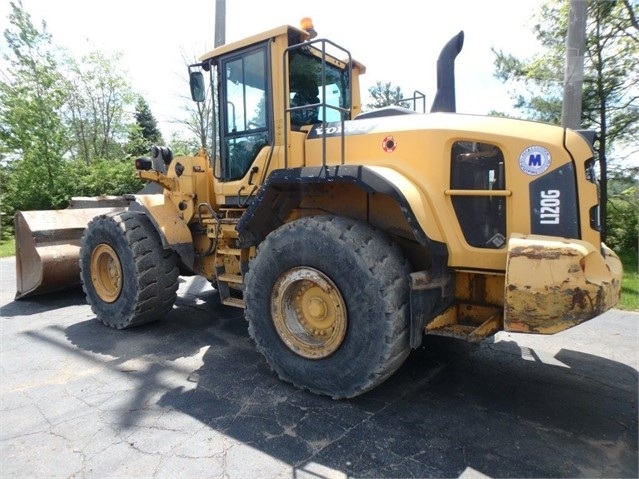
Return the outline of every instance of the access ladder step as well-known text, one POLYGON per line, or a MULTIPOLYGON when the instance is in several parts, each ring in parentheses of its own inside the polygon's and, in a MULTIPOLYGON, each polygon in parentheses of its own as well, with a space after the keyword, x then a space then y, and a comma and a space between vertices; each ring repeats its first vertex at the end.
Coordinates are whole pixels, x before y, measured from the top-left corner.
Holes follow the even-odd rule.
POLYGON ((220 256, 226 256, 224 255, 231 256, 240 257, 242 253, 243 250, 241 248, 237 248, 225 247, 222 246, 217 249, 217 254, 220 256))
POLYGON ((221 303, 225 305, 230 306, 241 308, 245 308, 245 303, 243 299, 231 297, 228 297, 221 299, 221 303))
POLYGON ((501 307, 492 306, 476 305, 464 303, 465 304, 455 304, 442 313, 427 325, 425 329, 426 334, 462 339, 471 342, 478 342, 494 334, 502 328, 503 314, 501 307))
POLYGON ((241 275, 237 275, 233 274, 223 273, 224 274, 219 274, 217 278, 218 282, 238 284, 242 284, 243 283, 243 279, 241 275))
POLYGON ((455 338, 460 339, 469 339, 472 334, 476 328, 476 325, 471 325, 453 324, 434 329, 428 330, 427 334, 432 335, 455 338))

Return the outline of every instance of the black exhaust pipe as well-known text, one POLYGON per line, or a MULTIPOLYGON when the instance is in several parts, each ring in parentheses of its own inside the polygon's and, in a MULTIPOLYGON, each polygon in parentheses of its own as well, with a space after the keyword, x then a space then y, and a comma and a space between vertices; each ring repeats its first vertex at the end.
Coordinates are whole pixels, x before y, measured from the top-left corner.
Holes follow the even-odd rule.
POLYGON ((464 32, 460 31, 456 36, 449 40, 442 50, 437 61, 437 91, 430 112, 456 112, 455 87, 455 78, 454 67, 455 59, 463 47, 464 36, 464 32))

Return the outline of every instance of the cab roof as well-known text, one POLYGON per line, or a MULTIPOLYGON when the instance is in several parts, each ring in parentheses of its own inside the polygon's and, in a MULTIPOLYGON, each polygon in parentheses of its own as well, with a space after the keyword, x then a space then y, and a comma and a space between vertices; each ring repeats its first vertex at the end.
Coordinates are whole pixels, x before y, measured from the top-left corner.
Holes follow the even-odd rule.
POLYGON ((299 43, 309 39, 310 35, 305 31, 290 25, 284 25, 229 43, 218 47, 206 53, 198 58, 199 61, 205 61, 217 57, 226 53, 234 51, 268 39, 287 34, 299 43))
MULTIPOLYGON (((310 40, 310 34, 304 30, 290 25, 284 25, 220 46, 200 56, 197 60, 201 62, 215 58, 227 53, 235 51, 263 41, 272 38, 284 35, 288 35, 290 45, 310 40)), ((358 67, 360 75, 365 73, 366 67, 361 63, 353 59, 353 66, 358 67)))

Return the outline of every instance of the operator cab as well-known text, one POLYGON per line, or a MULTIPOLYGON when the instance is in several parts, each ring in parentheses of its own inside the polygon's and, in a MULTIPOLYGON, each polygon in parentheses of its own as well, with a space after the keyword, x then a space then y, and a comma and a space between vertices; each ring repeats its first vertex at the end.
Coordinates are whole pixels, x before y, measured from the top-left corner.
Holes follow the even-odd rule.
POLYGON ((223 184, 221 189, 234 194, 226 194, 222 204, 247 202, 251 194, 271 170, 296 164, 296 159, 288 157, 288 150, 299 151, 294 148, 275 148, 297 142, 297 135, 305 136, 313 124, 350 120, 361 111, 358 86, 353 92, 353 65, 357 67, 357 75, 366 70, 351 59, 349 52, 327 40, 321 39, 313 40, 314 29, 306 23, 304 29, 284 26, 244 40, 219 47, 202 57, 200 63, 189 66, 192 99, 203 104, 202 111, 216 112, 212 117, 212 149, 216 181, 223 184), (202 70, 210 73, 210 105, 206 105, 207 89, 202 70))

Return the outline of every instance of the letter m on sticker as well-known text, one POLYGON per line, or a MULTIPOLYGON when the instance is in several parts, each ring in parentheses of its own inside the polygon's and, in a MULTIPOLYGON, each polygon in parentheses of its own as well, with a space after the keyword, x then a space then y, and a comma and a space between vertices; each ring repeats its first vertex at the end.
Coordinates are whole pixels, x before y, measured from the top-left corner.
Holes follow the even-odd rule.
POLYGON ((529 155, 528 164, 530 166, 537 166, 537 167, 541 166, 542 162, 542 158, 541 154, 538 153, 529 155))

